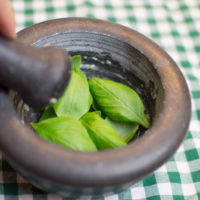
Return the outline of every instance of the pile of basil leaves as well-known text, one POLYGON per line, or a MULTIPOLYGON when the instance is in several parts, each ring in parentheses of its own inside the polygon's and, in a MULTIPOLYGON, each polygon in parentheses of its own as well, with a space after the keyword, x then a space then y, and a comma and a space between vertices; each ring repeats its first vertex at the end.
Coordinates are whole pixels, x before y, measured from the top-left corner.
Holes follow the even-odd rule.
POLYGON ((127 86, 111 80, 105 80, 97 77, 93 77, 88 81, 86 77, 80 69, 81 63, 81 55, 72 56, 72 74, 69 85, 61 98, 53 105, 48 106, 44 111, 37 123, 32 123, 33 129, 44 139, 57 144, 74 150, 83 151, 94 151, 120 147, 126 145, 135 135, 140 125, 148 129, 149 123, 144 112, 144 105, 138 94, 134 90, 127 86))

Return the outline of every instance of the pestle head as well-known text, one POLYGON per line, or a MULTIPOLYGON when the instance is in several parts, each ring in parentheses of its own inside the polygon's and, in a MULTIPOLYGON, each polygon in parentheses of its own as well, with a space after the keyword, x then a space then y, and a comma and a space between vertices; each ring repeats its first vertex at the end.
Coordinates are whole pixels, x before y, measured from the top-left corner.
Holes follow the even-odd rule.
MULTIPOLYGON (((34 53, 30 56, 34 56, 34 59, 31 61, 33 66, 29 68, 28 75, 27 77, 25 73, 21 78, 23 79, 23 87, 19 90, 18 91, 26 103, 33 107, 40 107, 49 104, 51 100, 56 99, 61 96, 65 89, 69 80, 71 71, 70 57, 67 52, 57 47, 46 47, 38 49, 36 54, 34 53)), ((19 78, 16 75, 15 78, 19 78)))
POLYGON ((15 40, 10 40, 0 37, 0 84, 6 87, 17 91, 25 102, 32 107, 42 107, 48 105, 52 99, 56 99, 61 96, 65 89, 70 78, 71 70, 71 66, 70 57, 65 50, 57 47, 51 46, 40 48, 38 48, 24 44, 22 42, 15 40))

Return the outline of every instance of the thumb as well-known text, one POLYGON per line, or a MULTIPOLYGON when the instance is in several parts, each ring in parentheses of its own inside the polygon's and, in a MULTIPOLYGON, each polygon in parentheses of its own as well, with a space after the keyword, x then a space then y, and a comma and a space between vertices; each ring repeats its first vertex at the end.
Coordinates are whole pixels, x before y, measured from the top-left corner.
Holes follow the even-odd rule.
POLYGON ((15 20, 14 13, 13 11, 10 3, 9 0, 0 0, 0 34, 1 34, 9 38, 14 38, 16 37, 15 24, 15 20))

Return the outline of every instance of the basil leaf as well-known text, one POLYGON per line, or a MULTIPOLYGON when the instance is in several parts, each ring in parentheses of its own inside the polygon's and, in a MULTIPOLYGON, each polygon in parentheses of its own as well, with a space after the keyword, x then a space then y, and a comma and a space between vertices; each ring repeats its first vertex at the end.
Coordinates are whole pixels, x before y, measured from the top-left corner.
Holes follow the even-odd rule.
POLYGON ((101 117, 101 113, 102 114, 100 110, 95 111, 93 112, 95 113, 101 117))
POLYGON ((135 122, 139 124, 140 124, 146 128, 148 128, 149 124, 149 123, 146 116, 144 112, 144 105, 141 99, 137 93, 134 90, 127 86, 117 82, 110 80, 105 80, 95 77, 89 80, 89 84, 90 90, 95 102, 102 111, 104 113, 112 120, 128 122, 135 122))
POLYGON ((32 126, 37 133, 44 139, 57 144, 74 150, 83 151, 97 151, 95 144, 93 142, 89 136, 86 130, 79 121, 76 120, 70 117, 55 117, 57 118, 53 118, 47 119, 37 123, 32 123, 32 126))
POLYGON ((140 126, 136 123, 130 122, 120 122, 112 120, 107 117, 105 120, 109 122, 118 135, 127 143, 134 137, 139 127, 140 126))
POLYGON ((94 142, 98 149, 106 149, 120 147, 125 145, 126 144, 122 139, 121 137, 117 135, 117 134, 110 124, 99 116, 99 115, 94 112, 87 112, 80 120, 80 121, 87 130, 90 136, 94 142))
POLYGON ((72 73, 71 79, 69 84, 63 95, 57 102, 53 107, 57 115, 58 116, 69 116, 78 119, 87 112, 89 111, 91 105, 93 100, 89 90, 89 87, 87 79, 80 69, 77 67, 75 67, 73 72, 72 73))
POLYGON ((46 107, 41 116, 39 120, 40 121, 42 121, 49 118, 56 117, 56 114, 54 110, 52 105, 47 107, 46 107))
POLYGON ((75 70, 77 67, 79 70, 82 62, 82 59, 80 55, 76 55, 74 56, 73 56, 71 60, 72 70, 75 70))

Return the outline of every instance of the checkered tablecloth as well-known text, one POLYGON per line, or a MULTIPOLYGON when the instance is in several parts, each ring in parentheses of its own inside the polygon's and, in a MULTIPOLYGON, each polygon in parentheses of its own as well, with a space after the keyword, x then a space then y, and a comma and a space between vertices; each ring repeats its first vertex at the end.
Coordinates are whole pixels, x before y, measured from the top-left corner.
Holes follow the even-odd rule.
MULTIPOLYGON (((112 196, 108 197, 100 197, 98 200, 172 200, 196 200, 200 199, 200 1, 198 0, 11 0, 16 14, 17 30, 45 20, 66 17, 86 17, 103 19, 122 24, 128 27, 135 29, 153 40, 168 52, 178 65, 187 81, 190 91, 192 99, 192 117, 191 122, 187 136, 175 155, 166 163, 150 175, 130 188, 112 196)), ((41 191, 22 178, 1 156, 0 159, 0 200, 65 200, 60 197, 41 191)), ((91 200, 97 200, 92 197, 91 200)))

